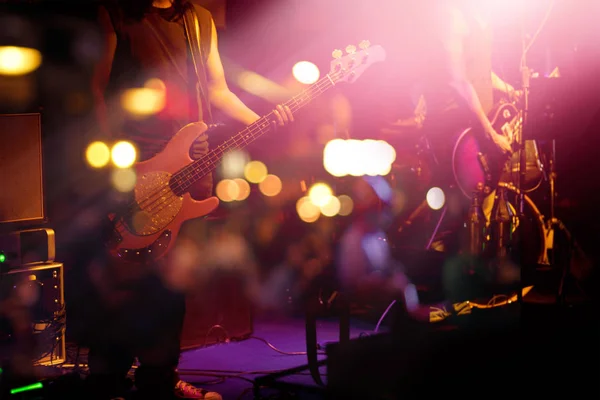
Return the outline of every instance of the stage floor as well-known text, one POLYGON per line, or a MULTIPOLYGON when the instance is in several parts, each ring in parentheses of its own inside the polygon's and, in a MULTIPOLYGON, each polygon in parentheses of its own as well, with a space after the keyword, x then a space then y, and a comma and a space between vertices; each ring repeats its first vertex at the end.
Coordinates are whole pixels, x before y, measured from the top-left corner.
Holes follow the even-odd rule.
MULTIPOLYGON (((433 325, 452 330, 460 330, 464 325, 488 324, 501 326, 504 321, 515 321, 524 326, 535 327, 535 333, 527 335, 534 338, 535 348, 525 349, 532 354, 521 362, 526 371, 527 379, 533 378, 539 388, 541 377, 546 382, 559 381, 580 389, 585 382, 595 382, 586 376, 598 376, 597 347, 597 317, 591 304, 559 308, 555 305, 532 305, 525 314, 513 304, 488 311, 458 315, 433 325)), ((208 390, 220 392, 226 400, 244 400, 254 398, 252 391, 254 379, 278 371, 307 364, 306 349, 305 320, 299 317, 266 318, 258 316, 254 322, 254 332, 249 339, 183 351, 179 367, 182 378, 208 390)), ((282 390, 267 388, 261 389, 261 399, 324 399, 325 395, 308 390, 318 388, 307 370, 284 379, 283 381, 304 385, 308 389, 282 390)), ((317 334, 319 344, 338 341, 339 332, 338 318, 328 317, 318 319, 317 334)), ((375 335, 373 317, 368 322, 361 317, 351 319, 351 338, 375 335)), ((460 345, 461 349, 450 349, 445 357, 463 357, 471 350, 485 354, 486 348, 470 348, 460 345)), ((73 369, 63 367, 44 368, 41 374, 46 376, 66 374, 73 369)), ((359 376, 348 376, 348 382, 369 385, 372 379, 360 373, 359 376)), ((75 348, 71 345, 67 357, 67 362, 73 362, 75 348)), ((85 349, 81 349, 79 363, 85 363, 85 349)), ((325 367, 321 367, 322 379, 327 382, 327 372, 325 367)), ((379 332, 381 337, 386 335, 387 328, 383 326, 379 332)), ((491 359, 490 363, 503 363, 507 360, 491 359)), ((374 373, 381 366, 370 364, 374 373)), ((350 351, 347 356, 355 362, 350 351)), ((326 355, 322 354, 318 357, 323 360, 326 355)), ((136 399, 133 392, 131 398, 136 399)))

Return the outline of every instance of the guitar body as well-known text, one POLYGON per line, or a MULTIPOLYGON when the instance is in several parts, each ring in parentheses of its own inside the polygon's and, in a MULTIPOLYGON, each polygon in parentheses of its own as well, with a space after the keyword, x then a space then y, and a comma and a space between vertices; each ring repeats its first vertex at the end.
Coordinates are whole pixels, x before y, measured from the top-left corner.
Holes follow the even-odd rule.
MULTIPOLYGON (((483 139, 483 134, 473 128, 468 128, 460 134, 454 147, 452 158, 454 176, 457 184, 465 196, 471 198, 479 183, 494 190, 500 182, 507 184, 514 183, 519 177, 519 167, 520 157, 519 152, 514 152, 510 160, 502 154, 491 140, 483 139)), ((516 140, 516 133, 520 128, 521 120, 519 111, 512 103, 502 103, 492 111, 490 119, 495 130, 509 139, 510 144, 514 144, 516 140)), ((533 190, 541 183, 542 173, 537 162, 538 158, 537 149, 534 141, 526 141, 526 178, 523 187, 525 191, 533 190)))
POLYGON ((217 208, 219 204, 218 198, 212 197, 199 201, 193 199, 188 192, 177 196, 169 182, 174 173, 192 163, 189 152, 194 140, 208 128, 201 122, 186 125, 176 134, 161 152, 149 160, 137 163, 134 167, 137 179, 133 194, 133 203, 126 217, 113 214, 109 216, 115 229, 113 237, 108 244, 110 255, 117 259, 132 264, 137 264, 160 258, 173 247, 181 226, 185 221, 207 215, 217 208))

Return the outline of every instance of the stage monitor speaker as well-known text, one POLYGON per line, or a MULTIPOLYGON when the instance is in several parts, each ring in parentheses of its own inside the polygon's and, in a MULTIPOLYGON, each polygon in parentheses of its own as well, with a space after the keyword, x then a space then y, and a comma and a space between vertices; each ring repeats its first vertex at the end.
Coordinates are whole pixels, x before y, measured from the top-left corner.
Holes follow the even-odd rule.
POLYGON ((196 291, 189 294, 186 299, 186 313, 181 341, 181 346, 183 350, 201 347, 223 342, 247 339, 253 332, 252 306, 244 287, 244 277, 238 273, 221 272, 214 274, 210 281, 199 287, 196 291))
POLYGON ((43 221, 45 217, 43 190, 41 123, 41 118, 39 113, 31 114, 12 114, 0 115, 0 225, 37 223, 43 221))
POLYGON ((0 361, 21 356, 26 354, 14 354, 18 352, 27 353, 33 365, 49 366, 63 363, 66 357, 65 340, 66 319, 64 297, 63 263, 52 262, 33 266, 23 266, 0 274, 0 361), (26 321, 31 324, 32 331, 25 335, 15 329, 15 325, 22 324, 26 321), (18 303, 27 305, 26 312, 19 312, 18 303))

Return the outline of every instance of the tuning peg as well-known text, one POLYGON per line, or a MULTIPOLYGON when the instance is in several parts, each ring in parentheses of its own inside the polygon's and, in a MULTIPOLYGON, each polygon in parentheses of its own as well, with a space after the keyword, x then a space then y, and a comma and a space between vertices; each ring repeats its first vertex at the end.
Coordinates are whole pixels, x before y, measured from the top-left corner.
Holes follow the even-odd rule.
POLYGON ((370 47, 371 44, 370 41, 366 40, 364 40, 359 43, 359 49, 360 47, 363 51, 364 50, 370 47))
POLYGON ((356 46, 352 45, 348 45, 346 48, 346 52, 349 54, 354 54, 356 51, 356 46))
POLYGON ((340 59, 342 57, 343 53, 341 50, 337 49, 332 52, 332 57, 335 59, 340 59))

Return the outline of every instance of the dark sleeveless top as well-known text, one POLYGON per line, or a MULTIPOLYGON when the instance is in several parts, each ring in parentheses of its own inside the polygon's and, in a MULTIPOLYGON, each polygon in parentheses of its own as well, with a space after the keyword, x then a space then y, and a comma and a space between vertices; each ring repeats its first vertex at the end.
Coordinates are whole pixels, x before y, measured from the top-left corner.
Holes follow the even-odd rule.
MULTIPOLYGON (((174 7, 163 9, 153 7, 138 20, 127 15, 113 2, 104 4, 110 16, 117 36, 117 47, 106 97, 115 104, 109 104, 112 117, 121 114, 113 130, 137 144, 142 160, 149 158, 161 150, 177 131, 189 123, 203 119, 200 110, 204 110, 204 115, 208 115, 207 111, 208 104, 203 104, 199 108, 195 87, 197 79, 191 60, 182 16, 177 13, 174 7), (143 87, 148 79, 160 79, 166 86, 165 106, 159 113, 137 120, 120 111, 120 94, 128 88, 143 87)), ((212 27, 212 16, 207 10, 194 4, 200 22, 202 54, 205 62, 210 50, 212 27)))

